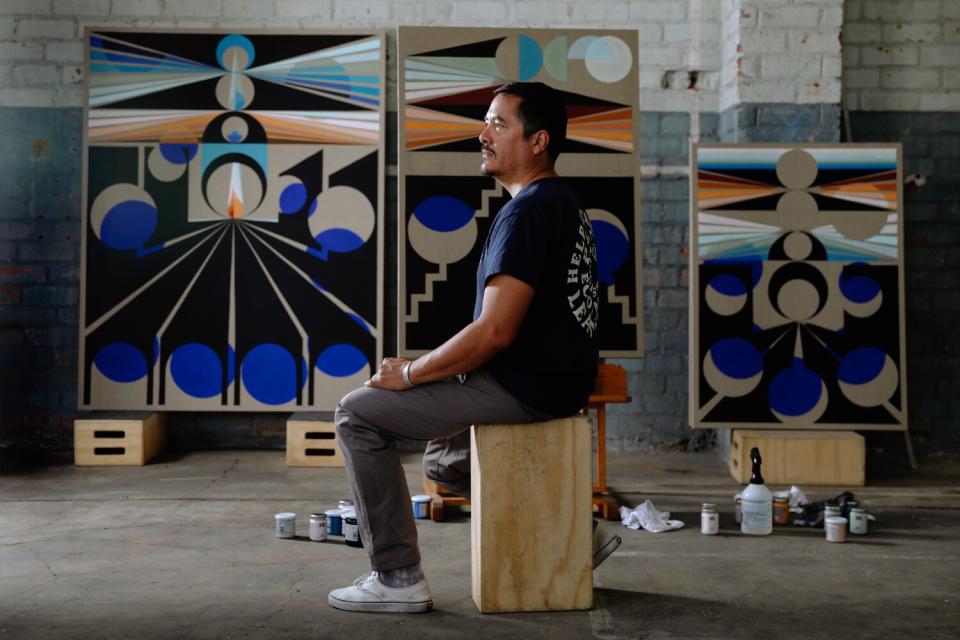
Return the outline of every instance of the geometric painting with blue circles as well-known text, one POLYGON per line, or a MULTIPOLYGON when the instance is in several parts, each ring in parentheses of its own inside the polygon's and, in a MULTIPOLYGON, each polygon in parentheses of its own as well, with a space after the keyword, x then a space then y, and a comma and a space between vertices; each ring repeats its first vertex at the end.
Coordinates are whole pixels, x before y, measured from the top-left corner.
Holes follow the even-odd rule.
POLYGON ((763 427, 903 430, 907 428, 902 206, 900 146, 895 144, 855 145, 731 145, 703 144, 693 147, 691 172, 696 181, 691 206, 691 280, 690 416, 693 427, 763 427))
POLYGON ((399 217, 398 332, 399 353, 411 357, 437 347, 472 320, 478 262, 490 225, 510 196, 492 178, 480 176, 479 132, 496 87, 512 81, 539 81, 552 86, 564 101, 568 117, 567 138, 557 162, 557 171, 574 189, 591 221, 597 246, 600 307, 598 341, 602 357, 633 357, 642 355, 642 317, 639 192, 637 32, 586 29, 533 29, 401 27, 398 34, 400 112, 398 164, 399 217))
POLYGON ((79 407, 86 409, 226 411, 333 410, 341 397, 370 377, 383 352, 384 34, 375 32, 295 33, 208 31, 186 32, 92 28, 86 30, 87 77, 79 379, 79 407))

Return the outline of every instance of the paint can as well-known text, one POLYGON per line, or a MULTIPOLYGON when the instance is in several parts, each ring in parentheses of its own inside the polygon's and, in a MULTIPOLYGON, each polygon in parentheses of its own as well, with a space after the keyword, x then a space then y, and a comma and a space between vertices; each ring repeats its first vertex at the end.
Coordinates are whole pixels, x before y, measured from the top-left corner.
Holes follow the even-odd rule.
POLYGON ((772 502, 773 523, 777 525, 785 525, 790 523, 789 499, 785 497, 780 498, 774 498, 772 502))
POLYGON ((276 537, 287 539, 295 537, 296 514, 289 512, 284 512, 275 514, 276 537))
POLYGON ((362 547, 362 542, 360 541, 358 524, 355 510, 348 509, 342 512, 343 528, 343 534, 345 539, 345 543, 349 546, 358 547, 362 547))
POLYGON ((850 534, 859 535, 865 535, 868 531, 868 521, 869 517, 864 508, 855 507, 850 510, 849 531, 850 534))
POLYGON ((419 519, 429 519, 429 506, 432 499, 426 495, 415 495, 410 498, 411 500, 414 518, 419 519))
POLYGON ((327 540, 327 517, 326 513, 310 513, 309 528, 309 536, 310 540, 320 542, 327 540))
POLYGON ((342 535, 342 521, 340 509, 330 509, 325 512, 327 517, 328 533, 330 535, 342 535))
POLYGON ((353 501, 348 499, 342 499, 338 501, 338 508, 341 512, 352 509, 355 509, 353 501))
POLYGON ((839 516, 832 516, 826 519, 825 524, 826 539, 828 542, 843 543, 846 541, 847 527, 847 519, 839 516))
POLYGON ((739 526, 742 522, 742 502, 741 495, 737 494, 735 497, 735 512, 734 510, 735 523, 739 526))
POLYGON ((717 535, 719 530, 719 517, 716 503, 702 503, 701 522, 701 533, 705 535, 717 535))

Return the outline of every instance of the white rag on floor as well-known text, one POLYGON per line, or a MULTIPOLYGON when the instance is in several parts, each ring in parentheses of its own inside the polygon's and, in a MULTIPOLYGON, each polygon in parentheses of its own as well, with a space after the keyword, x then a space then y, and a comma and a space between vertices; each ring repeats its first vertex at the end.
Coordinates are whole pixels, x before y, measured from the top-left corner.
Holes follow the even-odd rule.
POLYGON ((658 511, 650 500, 646 500, 631 511, 628 507, 620 507, 619 511, 623 525, 635 530, 641 528, 653 533, 682 528, 685 524, 679 520, 671 520, 669 512, 658 511))

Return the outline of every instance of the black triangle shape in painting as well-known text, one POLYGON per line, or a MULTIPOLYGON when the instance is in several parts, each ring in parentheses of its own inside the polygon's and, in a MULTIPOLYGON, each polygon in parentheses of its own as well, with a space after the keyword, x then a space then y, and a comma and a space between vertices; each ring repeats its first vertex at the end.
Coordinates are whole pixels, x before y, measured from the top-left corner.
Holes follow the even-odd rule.
POLYGON ((422 57, 426 56, 439 57, 461 57, 484 58, 491 58, 495 57, 497 49, 506 37, 502 37, 484 41, 466 44, 438 50, 414 54, 415 57, 422 57))
POLYGON ((161 110, 165 109, 198 110, 225 110, 216 97, 216 85, 220 78, 219 77, 192 83, 161 91, 154 92, 103 106, 112 109, 142 109, 161 110))
MULTIPOLYGON (((494 96, 495 87, 487 87, 456 94, 437 97, 410 103, 412 105, 444 113, 482 121, 494 96)), ((628 106, 598 98, 557 90, 563 98, 568 110, 568 119, 592 113, 598 113, 623 108, 628 106)))
POLYGON ((363 111, 364 107, 348 103, 276 83, 265 81, 255 77, 250 77, 255 87, 254 99, 247 108, 253 110, 321 110, 344 111, 363 111))
POLYGON ((887 208, 874 206, 863 202, 855 202, 814 193, 812 195, 816 201, 820 211, 834 211, 883 212, 894 213, 887 208))

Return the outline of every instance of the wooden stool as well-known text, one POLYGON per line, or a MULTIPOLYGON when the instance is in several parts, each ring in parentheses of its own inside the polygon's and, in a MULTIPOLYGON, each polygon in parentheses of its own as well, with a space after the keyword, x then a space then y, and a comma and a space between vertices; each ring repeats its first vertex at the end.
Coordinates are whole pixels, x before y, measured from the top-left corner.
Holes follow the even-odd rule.
POLYGON ((471 478, 472 596, 481 613, 521 611, 578 610, 592 608, 592 584, 591 425, 586 417, 576 416, 547 422, 503 425, 476 425, 471 428, 471 478))
POLYGON ((344 467, 345 463, 335 437, 335 424, 331 421, 321 420, 319 414, 305 413, 291 415, 286 424, 286 450, 288 467, 344 467))
POLYGON ((74 420, 74 440, 75 466, 142 466, 166 447, 166 434, 165 413, 138 412, 126 413, 99 413, 97 418, 79 419, 74 420))
POLYGON ((628 381, 625 369, 619 365, 606 364, 601 361, 598 368, 594 391, 589 398, 586 409, 595 411, 597 416, 596 477, 593 487, 593 503, 605 520, 620 520, 618 505, 615 498, 610 495, 606 482, 606 444, 605 421, 607 403, 625 403, 631 401, 631 397, 627 395, 628 381))

